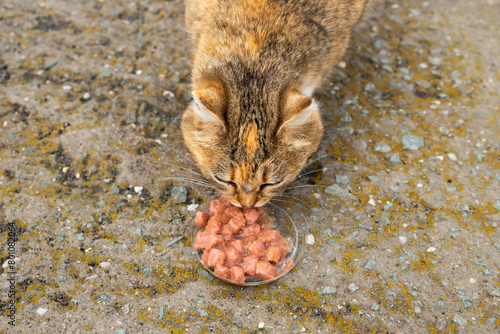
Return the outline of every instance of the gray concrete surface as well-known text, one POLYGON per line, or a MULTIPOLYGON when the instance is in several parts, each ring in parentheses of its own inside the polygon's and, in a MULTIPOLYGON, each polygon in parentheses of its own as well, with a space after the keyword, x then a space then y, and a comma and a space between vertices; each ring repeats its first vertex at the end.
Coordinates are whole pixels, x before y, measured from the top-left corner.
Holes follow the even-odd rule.
POLYGON ((197 261, 191 247, 188 204, 190 209, 214 196, 210 189, 177 178, 192 178, 194 167, 185 156, 179 133, 179 118, 188 100, 190 62, 187 37, 183 29, 183 4, 179 1, 1 1, 0 5, 0 182, 1 302, 0 333, 252 333, 297 333, 499 333, 500 199, 499 71, 500 0, 381 2, 373 19, 358 32, 347 55, 317 97, 322 103, 326 137, 299 185, 312 185, 290 190, 288 200, 299 203, 310 218, 309 225, 316 242, 308 248, 302 261, 285 277, 267 286, 244 288, 225 283, 209 275, 197 261), (19 236, 12 253, 16 262, 9 269, 8 228, 19 236), (15 305, 15 327, 9 326, 9 305, 15 305), (11 271, 15 277, 14 296, 9 296, 11 271))

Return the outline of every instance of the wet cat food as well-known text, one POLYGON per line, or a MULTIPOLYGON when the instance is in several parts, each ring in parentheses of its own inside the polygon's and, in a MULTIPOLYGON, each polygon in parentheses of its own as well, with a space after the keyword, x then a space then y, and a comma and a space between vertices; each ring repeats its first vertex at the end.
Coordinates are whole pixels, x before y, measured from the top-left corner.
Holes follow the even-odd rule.
POLYGON ((285 259, 286 254, 291 250, 286 239, 282 237, 278 231, 271 228, 271 221, 261 208, 248 208, 244 209, 233 206, 224 195, 222 198, 211 201, 209 212, 198 212, 194 219, 196 226, 200 229, 195 238, 194 249, 203 249, 202 261, 206 267, 213 269, 216 276, 238 283, 244 283, 247 277, 257 277, 263 280, 268 280, 293 267, 293 259, 285 259), (277 267, 282 268, 277 271, 277 267))

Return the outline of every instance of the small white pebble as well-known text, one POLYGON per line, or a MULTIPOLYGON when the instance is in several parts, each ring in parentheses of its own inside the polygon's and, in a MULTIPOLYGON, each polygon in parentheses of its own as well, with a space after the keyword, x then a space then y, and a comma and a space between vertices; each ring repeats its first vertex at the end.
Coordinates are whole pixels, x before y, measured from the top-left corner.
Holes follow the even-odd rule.
POLYGON ((110 266, 110 262, 102 262, 98 265, 104 269, 108 268, 110 266))
POLYGON ((37 310, 37 314, 41 316, 43 316, 48 310, 49 309, 40 308, 37 310))
POLYGON ((71 90, 71 86, 67 85, 65 85, 61 88, 66 91, 67 91, 71 90))
POLYGON ((317 199, 318 199, 322 196, 318 193, 314 193, 313 196, 317 199))
POLYGON ((420 183, 418 183, 417 186, 418 188, 422 188, 424 186, 420 183))
POLYGON ((429 247, 427 250, 427 252, 435 252, 436 250, 436 248, 434 247, 429 247))
POLYGON ((400 243, 405 244, 408 242, 408 238, 405 236, 399 236, 399 238, 398 238, 400 242, 400 243))
POLYGON ((445 160, 444 159, 444 157, 442 156, 436 156, 437 159, 441 161, 445 160))
POLYGON ((428 65, 425 63, 421 63, 419 66, 422 68, 428 68, 428 65))
POLYGON ((470 284, 475 284, 476 282, 477 281, 473 278, 470 278, 469 281, 470 284))
POLYGON ((376 204, 376 202, 372 199, 371 198, 368 202, 368 204, 372 205, 373 206, 377 205, 376 204))
MULTIPOLYGON (((6 269, 9 265, 9 259, 8 259, 5 261, 4 262, 2 266, 2 268, 6 269)), ((16 257, 12 260, 16 263, 18 263, 20 260, 20 258, 16 257)))
POLYGON ((63 173, 66 173, 69 169, 69 167, 65 167, 62 169, 63 173))
POLYGON ((263 329, 265 325, 265 323, 263 322, 259 322, 258 327, 259 325, 259 329, 263 329))
POLYGON ((36 75, 42 75, 44 71, 42 70, 40 70, 36 72, 36 75))
POLYGON ((134 189, 135 192, 138 193, 142 192, 143 188, 142 186, 135 186, 134 189))
POLYGON ((418 313, 416 314, 421 313, 421 308, 417 306, 414 308, 415 313, 418 313))
POLYGON ((315 243, 315 239, 313 235, 312 234, 308 234, 306 237, 306 241, 305 239, 306 244, 311 245, 313 245, 315 243))
POLYGON ((80 173, 76 173, 75 177, 78 179, 80 178, 80 173))
POLYGON ((142 71, 141 70, 137 70, 136 73, 136 75, 141 75, 142 73, 142 71))
POLYGON ((90 94, 87 92, 83 94, 83 99, 86 100, 90 99, 90 94))
POLYGON ((167 90, 163 92, 162 95, 168 98, 172 98, 175 97, 174 93, 170 91, 167 90))
POLYGON ((340 61, 338 64, 339 67, 342 68, 346 68, 346 63, 344 61, 340 61))
POLYGON ((93 279, 99 277, 96 275, 92 275, 87 277, 84 279, 87 280, 93 279))
POLYGON ((187 210, 191 212, 197 211, 195 210, 198 208, 199 204, 190 204, 187 206, 187 210))
POLYGON ((449 159, 453 161, 457 161, 457 156, 453 153, 448 153, 448 155, 447 155, 449 159))

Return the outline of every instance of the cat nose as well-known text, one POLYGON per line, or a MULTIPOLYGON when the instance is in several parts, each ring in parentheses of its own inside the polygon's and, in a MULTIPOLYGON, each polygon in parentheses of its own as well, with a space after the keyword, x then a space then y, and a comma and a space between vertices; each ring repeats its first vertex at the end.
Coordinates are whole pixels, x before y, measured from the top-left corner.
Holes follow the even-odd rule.
POLYGON ((246 195, 240 195, 239 200, 241 206, 246 208, 255 206, 255 205, 257 201, 257 196, 256 196, 253 194, 248 195, 244 194, 246 195))

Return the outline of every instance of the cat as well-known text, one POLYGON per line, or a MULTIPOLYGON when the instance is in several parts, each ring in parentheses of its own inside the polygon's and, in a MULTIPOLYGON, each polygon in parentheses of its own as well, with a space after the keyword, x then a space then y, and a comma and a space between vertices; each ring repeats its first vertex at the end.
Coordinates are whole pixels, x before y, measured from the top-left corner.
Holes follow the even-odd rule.
POLYGON ((305 165, 308 158, 317 150, 323 135, 323 127, 318 104, 312 97, 314 92, 324 81, 345 52, 353 29, 366 10, 367 0, 187 0, 185 13, 186 27, 193 43, 192 96, 193 100, 184 113, 181 122, 181 131, 185 145, 192 155, 202 174, 214 184, 236 207, 260 207, 285 189, 297 176, 305 165))

